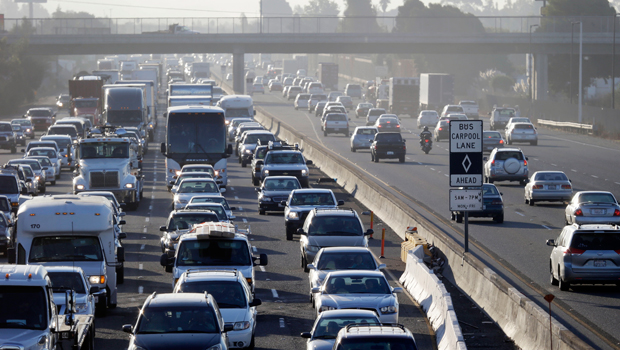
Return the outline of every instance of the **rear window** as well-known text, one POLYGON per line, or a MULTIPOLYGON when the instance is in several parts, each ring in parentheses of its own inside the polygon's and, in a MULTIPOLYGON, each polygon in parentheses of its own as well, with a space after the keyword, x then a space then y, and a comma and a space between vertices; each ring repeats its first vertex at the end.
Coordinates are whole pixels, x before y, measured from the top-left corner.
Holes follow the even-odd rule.
POLYGON ((327 115, 326 119, 330 121, 347 121, 347 117, 345 115, 339 114, 331 114, 327 115))
POLYGON ((616 203, 616 201, 612 194, 608 193, 585 193, 580 195, 579 199, 579 203, 616 203))
POLYGON ((49 135, 64 135, 77 136, 77 130, 72 126, 70 127, 53 127, 49 129, 48 134, 49 135))
POLYGON ((347 90, 361 90, 361 86, 359 85, 354 84, 350 84, 347 86, 347 90))
POLYGON ((575 233, 573 237, 571 243, 569 247, 584 250, 620 250, 620 234, 616 233, 590 233, 585 232, 581 233, 575 233))
POLYGON ((368 113, 368 115, 373 116, 379 116, 386 113, 385 109, 370 109, 368 113))
POLYGON ((310 99, 310 95, 308 94, 299 94, 297 98, 299 99, 297 100, 308 100, 310 99))
POLYGON ((483 132, 483 138, 486 139, 498 139, 502 138, 501 134, 498 132, 492 131, 488 132, 487 131, 483 132))
POLYGON ((483 196, 486 195, 498 195, 499 193, 496 187, 494 186, 489 186, 485 185, 484 187, 483 185, 483 196))
POLYGON ((465 106, 466 105, 476 105, 476 103, 472 101, 462 101, 458 104, 465 106))
POLYGON ((447 111, 450 112, 462 112, 463 110, 464 109, 460 106, 452 106, 448 107, 447 111))
POLYGON ((497 152, 495 156, 496 161, 497 160, 506 160, 511 158, 515 158, 518 160, 524 160, 523 154, 521 152, 515 151, 503 151, 501 152, 497 152))
POLYGON ((567 176, 563 173, 542 173, 536 174, 535 179, 535 180, 544 181, 566 181, 568 180, 567 176))
POLYGON ((12 125, 8 123, 3 123, 5 124, 0 124, 0 132, 12 132, 13 130, 12 125))
POLYGON ((375 135, 375 140, 379 141, 388 142, 402 142, 402 138, 400 134, 396 133, 379 133, 375 135))
POLYGON ((516 124, 514 127, 514 129, 519 129, 530 130, 534 129, 533 125, 529 124, 516 124))
POLYGON ((30 116, 41 117, 46 116, 50 116, 52 115, 51 111, 47 110, 29 110, 28 113, 30 116))
POLYGON ((361 135, 373 135, 377 133, 376 129, 358 129, 356 134, 361 135))
POLYGON ((339 96, 337 99, 338 102, 350 102, 352 101, 351 97, 347 96, 339 96))

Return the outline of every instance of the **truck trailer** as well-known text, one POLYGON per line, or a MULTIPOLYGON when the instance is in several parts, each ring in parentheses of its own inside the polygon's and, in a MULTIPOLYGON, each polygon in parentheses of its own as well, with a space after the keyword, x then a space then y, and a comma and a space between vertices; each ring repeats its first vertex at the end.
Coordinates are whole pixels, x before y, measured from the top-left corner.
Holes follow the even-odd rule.
POLYGON ((439 112, 445 105, 454 103, 454 76, 450 74, 430 73, 425 73, 420 75, 420 85, 419 100, 420 110, 435 110, 439 112))

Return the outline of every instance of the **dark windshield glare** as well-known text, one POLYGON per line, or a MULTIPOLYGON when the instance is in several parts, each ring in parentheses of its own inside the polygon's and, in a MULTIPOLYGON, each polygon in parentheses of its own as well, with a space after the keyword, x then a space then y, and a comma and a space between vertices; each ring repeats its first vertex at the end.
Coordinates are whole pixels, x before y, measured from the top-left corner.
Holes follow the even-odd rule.
POLYGON ((226 127, 223 115, 219 113, 206 113, 203 115, 176 115, 173 113, 169 116, 167 140, 169 153, 188 154, 210 154, 214 153, 221 154, 225 152, 227 147, 226 136, 226 127))
POLYGON ((296 193, 293 197, 291 201, 291 205, 298 206, 332 206, 336 205, 332 196, 330 193, 296 193))
POLYGON ((139 334, 180 333, 219 333, 219 328, 215 314, 212 308, 191 306, 186 307, 176 306, 171 306, 167 307, 151 307, 145 308, 138 322, 136 333, 139 334))
POLYGON ((129 158, 129 144, 126 142, 88 142, 90 143, 85 143, 80 146, 80 158, 85 159, 108 158, 129 158))
POLYGON ((219 193, 219 186, 213 181, 189 181, 187 180, 182 182, 179 186, 178 193, 219 193))
POLYGON ((13 130, 11 124, 6 123, 4 124, 0 124, 0 132, 12 132, 13 130))
POLYGON ((298 153, 281 152, 275 153, 269 152, 264 160, 265 164, 303 164, 304 162, 303 157, 298 153))
POLYGON ((72 126, 70 127, 51 127, 48 131, 47 135, 68 135, 73 137, 77 137, 77 130, 72 126))
POLYGON ((82 278, 79 273, 75 272, 47 272, 52 282, 52 287, 54 292, 62 292, 66 290, 73 290, 79 294, 85 294, 86 292, 84 282, 82 278))
POLYGON ((322 318, 316 326, 313 336, 314 339, 336 339, 339 330, 345 327, 350 324, 357 324, 380 325, 377 318, 365 317, 367 318, 340 316, 342 317, 328 317, 322 318))
POLYGON ((308 228, 308 236, 359 236, 364 235, 358 219, 353 216, 316 216, 308 228))
POLYGON ((583 250, 620 250, 620 235, 616 234, 606 233, 576 233, 573 237, 570 246, 571 248, 575 248, 583 250))
POLYGON ((376 265, 371 254, 367 252, 345 253, 339 252, 337 253, 322 253, 319 260, 317 267, 320 270, 342 270, 346 269, 367 270, 376 270, 376 265))
POLYGON ((177 266, 248 266, 252 264, 247 243, 240 240, 198 240, 194 241, 183 241, 177 255, 177 266))
POLYGON ((580 195, 579 200, 580 203, 616 203, 614 196, 609 193, 584 193, 580 195))
POLYGON ((50 236, 46 237, 36 237, 33 239, 29 258, 29 262, 42 262, 65 261, 102 261, 103 259, 100 243, 97 237, 79 236, 50 236))
POLYGON ((274 135, 270 134, 265 134, 255 135, 251 134, 246 136, 244 144, 254 144, 258 142, 260 140, 261 144, 265 144, 269 142, 270 141, 275 141, 275 139, 274 135))
POLYGON ((40 287, 20 286, 0 286, 0 316, 0 329, 14 329, 16 328, 42 330, 47 328, 47 305, 44 288, 40 287))
POLYGON ((263 189, 271 191, 282 191, 298 189, 301 187, 297 179, 273 179, 268 177, 264 180, 264 184, 263 189))
POLYGON ((74 100, 74 104, 76 108, 95 108, 97 107, 98 101, 96 100, 74 100))
POLYGON ((325 283, 325 292, 329 294, 390 294, 391 292, 390 288, 387 282, 384 278, 372 276, 372 277, 357 276, 353 277, 346 277, 332 276, 325 283))
POLYGON ((230 208, 224 196, 214 196, 212 197, 193 197, 190 202, 191 203, 218 203, 223 205, 225 209, 226 210, 230 210, 230 208))
POLYGON ((212 295, 218 304, 220 309, 235 308, 243 308, 247 307, 247 302, 242 287, 238 282, 226 281, 202 281, 198 282, 191 282, 183 283, 179 288, 179 292, 188 293, 202 293, 207 292, 212 295))

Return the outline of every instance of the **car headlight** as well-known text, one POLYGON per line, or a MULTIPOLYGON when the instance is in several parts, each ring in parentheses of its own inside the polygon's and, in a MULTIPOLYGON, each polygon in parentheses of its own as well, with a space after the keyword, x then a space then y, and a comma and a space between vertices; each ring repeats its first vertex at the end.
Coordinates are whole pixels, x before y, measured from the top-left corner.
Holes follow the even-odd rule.
POLYGON ((96 275, 94 276, 89 276, 89 282, 92 284, 105 284, 106 279, 104 275, 96 275))
POLYGON ((187 203, 187 200, 180 199, 176 198, 178 199, 175 199, 175 202, 183 204, 187 203))
POLYGON ((251 150, 247 149, 245 151, 246 154, 250 154, 253 152, 251 150))
POLYGON ((324 311, 335 310, 338 308, 331 306, 321 306, 319 309, 319 313, 323 312, 324 311))
POLYGON ((35 178, 38 182, 40 180, 40 176, 35 176, 35 178))
POLYGON ((269 174, 269 170, 264 170, 266 176, 267 175, 269 174))
POLYGON ((76 185, 76 189, 79 190, 83 190, 85 186, 83 185, 76 185))
POLYGON ((127 188, 134 188, 134 185, 130 183, 128 183, 124 186, 127 188))
POLYGON ((244 330, 249 328, 250 326, 250 322, 248 321, 243 321, 239 322, 235 322, 234 325, 234 329, 232 329, 236 331, 239 330, 244 330))
POLYGON ((389 314, 396 313, 398 310, 396 306, 386 306, 380 308, 380 312, 383 314, 389 314))
POLYGON ((298 219, 299 217, 299 216, 297 212, 289 212, 288 217, 290 219, 298 219))
POLYGON ((182 173, 180 172, 182 171, 178 170, 174 172, 176 173, 175 174, 178 176, 182 173))
POLYGON ((215 177, 219 176, 219 171, 217 170, 214 171, 214 175, 215 177))
POLYGON ((318 252, 320 249, 320 247, 311 245, 307 245, 309 246, 306 246, 306 250, 309 252, 318 252))
POLYGON ((26 132, 31 132, 31 129, 26 129, 26 132))
POLYGON ((215 344, 217 345, 212 346, 206 350, 222 350, 222 348, 220 344, 215 344))
POLYGON ((307 172, 308 174, 307 170, 303 169, 302 168, 301 175, 303 176, 307 176, 307 172))
POLYGON ((262 201, 268 202, 271 201, 271 198, 266 196, 262 196, 261 198, 261 202, 262 201))

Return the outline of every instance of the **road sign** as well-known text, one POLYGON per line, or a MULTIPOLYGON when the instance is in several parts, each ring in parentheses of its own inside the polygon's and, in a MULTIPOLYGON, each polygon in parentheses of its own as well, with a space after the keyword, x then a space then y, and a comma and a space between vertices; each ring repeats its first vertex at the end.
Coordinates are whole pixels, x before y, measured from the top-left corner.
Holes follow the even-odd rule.
POLYGON ((450 195, 449 194, 450 201, 450 211, 476 211, 483 210, 483 203, 482 190, 462 189, 449 189, 450 195))
POLYGON ((453 120, 449 122, 450 151, 450 187, 480 187, 483 183, 483 174, 482 132, 483 122, 480 120, 453 120))

